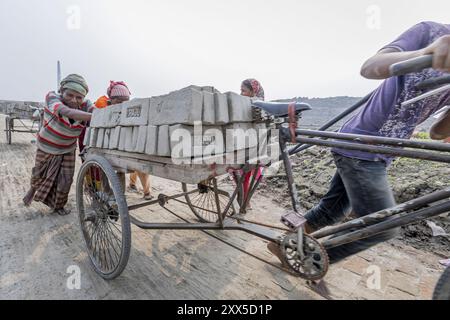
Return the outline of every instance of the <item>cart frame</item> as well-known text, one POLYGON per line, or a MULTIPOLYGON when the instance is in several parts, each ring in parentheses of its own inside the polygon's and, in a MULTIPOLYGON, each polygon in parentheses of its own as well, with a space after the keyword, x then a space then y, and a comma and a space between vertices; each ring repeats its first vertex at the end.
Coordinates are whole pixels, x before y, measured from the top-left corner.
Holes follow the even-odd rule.
POLYGON ((12 115, 7 115, 5 119, 5 128, 6 140, 9 145, 13 144, 12 143, 12 133, 29 133, 35 135, 40 131, 42 125, 43 119, 43 109, 39 108, 31 108, 40 111, 39 119, 31 118, 25 118, 12 115), (27 125, 24 121, 32 121, 32 125, 27 125), (20 126, 15 126, 15 121, 18 121, 20 124, 20 126))
MULTIPOLYGON (((282 217, 282 221, 287 227, 283 228, 245 219, 246 207, 261 182, 258 171, 265 166, 261 164, 247 164, 237 167, 223 165, 206 167, 193 165, 181 167, 173 165, 169 159, 92 148, 87 151, 86 161, 80 171, 77 182, 77 205, 80 221, 91 261, 97 273, 106 279, 114 279, 122 273, 128 261, 131 243, 131 223, 145 230, 236 230, 245 232, 280 246, 286 262, 290 268, 286 269, 249 253, 256 258, 307 280, 319 280, 326 275, 329 265, 326 249, 335 247, 418 221, 437 216, 450 211, 450 186, 441 190, 406 203, 333 227, 321 230, 311 235, 305 234, 303 228, 306 221, 301 215, 298 195, 293 177, 290 156, 313 146, 335 147, 446 163, 450 163, 450 145, 437 142, 427 142, 329 132, 324 127, 320 131, 295 129, 296 122, 290 117, 285 117, 277 125, 281 155, 280 159, 284 164, 293 210, 282 217), (162 194, 155 200, 135 205, 128 206, 117 173, 125 173, 132 171, 141 171, 183 183, 183 192, 172 196, 162 194), (96 240, 93 233, 89 238, 87 224, 108 224, 110 219, 120 219, 122 230, 121 253, 112 266, 102 266, 99 261, 107 257, 108 243, 96 251, 96 240), (142 221, 131 214, 132 211, 157 204, 184 222, 180 223, 152 223, 142 221), (180 202, 189 206, 201 223, 193 222, 170 210, 167 205, 172 201, 180 202), (217 178, 231 173, 236 186, 231 194, 219 188, 217 178), (208 207, 193 205, 189 200, 195 194, 210 193, 211 197, 208 207), (101 171, 110 183, 100 188, 95 187, 92 171, 101 171), (87 213, 83 198, 86 194, 92 198, 92 207, 96 208, 94 218, 87 213), (244 198, 243 191, 243 181, 246 174, 252 175, 248 196, 244 198), (195 211, 209 211, 217 218, 206 219, 195 211), (109 205, 111 196, 101 197, 108 192, 114 196, 113 205, 109 205), (188 190, 187 184, 199 184, 192 190, 188 190), (186 171, 195 173, 194 177, 182 175, 186 171), (233 208, 236 202, 239 208, 238 212, 233 208), (179 199, 185 197, 186 203, 179 199)), ((347 112, 326 125, 331 126, 352 112, 347 112)), ((350 109, 354 111, 367 101, 367 97, 350 109)), ((99 227, 100 231, 108 237, 108 227, 99 227)), ((98 177, 97 183, 106 179, 98 177)))

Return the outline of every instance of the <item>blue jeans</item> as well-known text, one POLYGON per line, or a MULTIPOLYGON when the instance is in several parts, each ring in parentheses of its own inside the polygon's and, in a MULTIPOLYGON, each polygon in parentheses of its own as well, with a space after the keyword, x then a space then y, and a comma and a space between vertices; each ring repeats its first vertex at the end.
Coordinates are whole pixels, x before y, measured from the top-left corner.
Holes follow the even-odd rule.
MULTIPOLYGON (((395 200, 387 178, 387 167, 386 162, 368 161, 350 158, 334 154, 335 163, 337 167, 337 171, 331 183, 329 191, 321 200, 318 206, 309 211, 305 216, 309 224, 313 229, 317 230, 327 226, 333 225, 343 220, 352 208, 357 217, 361 217, 388 208, 395 206, 395 200)), ((394 237, 398 234, 399 229, 394 229, 373 236, 369 238, 363 239, 333 248, 327 250, 332 263, 335 263, 349 256, 369 248, 377 244, 388 240, 394 237)))

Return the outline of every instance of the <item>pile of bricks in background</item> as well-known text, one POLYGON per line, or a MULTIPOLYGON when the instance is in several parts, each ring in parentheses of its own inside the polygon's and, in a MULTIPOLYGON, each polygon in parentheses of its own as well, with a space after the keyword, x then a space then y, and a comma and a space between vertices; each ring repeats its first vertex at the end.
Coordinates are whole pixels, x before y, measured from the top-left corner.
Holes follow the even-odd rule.
POLYGON ((205 155, 229 153, 245 149, 258 148, 258 143, 267 143, 264 136, 258 140, 258 136, 266 127, 266 123, 254 123, 251 104, 251 99, 231 92, 223 94, 211 87, 203 87, 191 86, 163 96, 143 99, 138 99, 94 111, 92 121, 84 142, 91 147, 151 155, 155 156, 180 158, 199 157, 205 155), (191 150, 186 147, 183 152, 172 154, 173 148, 181 142, 179 132, 191 134, 191 150), (253 134, 245 141, 236 139, 235 134, 242 137, 249 129, 253 134), (202 123, 202 130, 200 134, 194 133, 194 124, 202 123), (203 148, 193 148, 199 145, 197 140, 200 136, 200 144, 203 148))

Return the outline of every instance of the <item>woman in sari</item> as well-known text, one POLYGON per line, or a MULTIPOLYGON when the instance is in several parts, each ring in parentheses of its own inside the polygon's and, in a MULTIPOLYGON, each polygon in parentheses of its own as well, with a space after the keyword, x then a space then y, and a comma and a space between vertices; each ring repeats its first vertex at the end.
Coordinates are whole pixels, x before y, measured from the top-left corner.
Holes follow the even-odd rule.
MULTIPOLYGON (((264 90, 261 84, 258 80, 254 79, 247 79, 242 82, 241 87, 241 95, 246 96, 252 98, 256 98, 263 101, 265 100, 265 95, 264 90)), ((245 176, 243 184, 244 197, 244 201, 246 200, 249 194, 250 185, 252 178, 254 174, 254 170, 247 173, 245 176)), ((262 169, 260 168, 256 176, 257 181, 262 178, 262 169)), ((252 209, 251 203, 248 201, 247 209, 252 209)))

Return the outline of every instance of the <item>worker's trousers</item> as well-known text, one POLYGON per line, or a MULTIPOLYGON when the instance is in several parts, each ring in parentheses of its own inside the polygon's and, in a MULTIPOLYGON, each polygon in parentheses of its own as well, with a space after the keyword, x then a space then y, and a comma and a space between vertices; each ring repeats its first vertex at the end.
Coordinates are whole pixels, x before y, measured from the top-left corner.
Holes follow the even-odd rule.
MULTIPOLYGON (((334 154, 335 163, 337 167, 337 171, 331 183, 329 191, 321 200, 319 205, 307 212, 306 216, 309 226, 316 230, 336 224, 341 221, 352 211, 356 217, 361 217, 388 208, 395 206, 395 200, 387 178, 387 166, 385 162, 381 161, 368 161, 350 158, 334 154)), ((349 256, 369 248, 379 243, 390 239, 394 237, 398 234, 399 229, 394 229, 375 235, 371 237, 333 248, 327 250, 332 263, 335 263, 349 256)))

